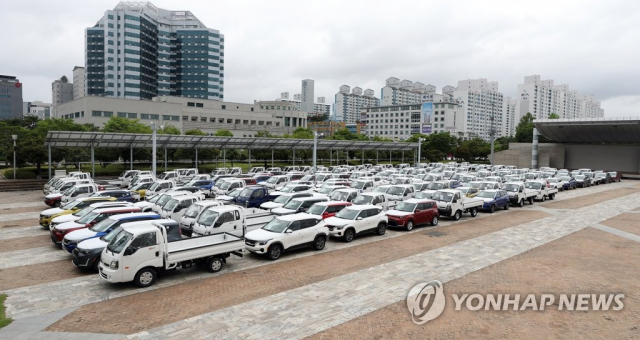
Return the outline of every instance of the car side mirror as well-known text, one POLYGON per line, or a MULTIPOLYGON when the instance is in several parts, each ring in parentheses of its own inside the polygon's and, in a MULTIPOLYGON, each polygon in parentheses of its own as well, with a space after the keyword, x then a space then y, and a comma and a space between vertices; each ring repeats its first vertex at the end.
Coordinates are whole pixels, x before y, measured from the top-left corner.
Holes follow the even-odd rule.
POLYGON ((458 200, 457 199, 453 199, 452 202, 453 203, 457 203, 458 200))
POLYGON ((219 228, 222 224, 222 223, 218 221, 214 223, 213 227, 215 228, 219 228))
POLYGON ((359 221, 362 220, 364 219, 361 217, 358 217, 355 219, 359 221))
POLYGON ((125 250, 124 255, 125 256, 129 256, 135 254, 135 253, 138 249, 133 247, 129 247, 125 250))
POLYGON ((420 209, 416 209, 415 212, 415 213, 419 213, 422 211, 420 209))
POLYGON ((288 229, 284 232, 287 234, 291 234, 293 231, 290 229, 288 229))

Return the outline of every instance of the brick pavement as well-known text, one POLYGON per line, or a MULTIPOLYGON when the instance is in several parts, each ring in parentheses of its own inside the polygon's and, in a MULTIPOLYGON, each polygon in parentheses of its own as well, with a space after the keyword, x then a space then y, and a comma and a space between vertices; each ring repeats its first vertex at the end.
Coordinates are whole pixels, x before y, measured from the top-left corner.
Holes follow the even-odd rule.
POLYGON ((16 207, 12 208, 10 207, 0 208, 0 219, 2 219, 2 216, 8 214, 22 213, 29 212, 38 212, 38 213, 44 210, 42 206, 28 206, 26 207, 16 207))
POLYGON ((237 272, 125 297, 83 306, 48 328, 49 331, 64 331, 71 332, 80 330, 101 333, 132 333, 270 295, 278 293, 352 272, 466 240, 522 223, 547 217, 545 213, 537 211, 515 210, 490 219, 470 220, 438 229, 436 234, 427 230, 362 246, 322 253, 294 261, 276 263, 247 271, 237 272), (85 322, 106 314, 112 317, 99 323, 85 322), (123 305, 130 306, 124 310, 123 305))
POLYGON ((48 245, 40 247, 9 251, 0 253, 0 269, 4 269, 48 262, 67 259, 71 261, 71 256, 67 251, 63 251, 60 245, 54 246, 54 244, 50 241, 48 245))
MULTIPOLYGON (((33 236, 50 235, 49 230, 38 225, 34 225, 32 221, 22 226, 9 226, 0 228, 0 240, 6 240, 26 237, 33 236)), ((19 220, 15 222, 20 222, 19 220)))
POLYGON ((0 192, 0 208, 15 207, 34 206, 38 206, 47 207, 44 203, 44 199, 45 195, 43 194, 42 190, 33 190, 31 191, 9 192, 0 192))
POLYGON ((635 214, 628 213, 626 214, 622 214, 608 220, 601 222, 601 224, 624 231, 640 236, 640 214, 634 213, 635 214))
POLYGON ((640 297, 636 294, 640 289, 640 271, 628 269, 635 268, 640 260, 640 248, 637 243, 593 229, 588 228, 447 283, 443 287, 448 302, 442 315, 424 325, 414 325, 404 301, 400 301, 351 321, 313 335, 308 339, 407 339, 496 338, 529 339, 640 339, 640 297), (621 312, 603 311, 573 312, 552 310, 540 311, 455 311, 451 294, 486 294, 573 293, 614 293, 625 293, 624 308, 621 312))
MULTIPOLYGON (((638 190, 635 186, 629 187, 618 188, 611 190, 601 191, 596 194, 586 195, 581 196, 579 199, 567 200, 558 201, 558 202, 551 201, 547 203, 543 203, 541 206, 552 209, 578 209, 600 203, 606 200, 619 198, 620 197, 636 193, 638 190)), ((579 191, 597 188, 596 187, 585 189, 577 189, 579 191)), ((603 185, 600 187, 606 187, 610 185, 603 185)))
POLYGON ((5 240, 0 240, 0 253, 10 251, 27 249, 31 248, 47 246, 51 246, 52 244, 51 240, 49 235, 41 235, 37 236, 33 236, 17 238, 5 240))
MULTIPOLYGON (((30 299, 38 299, 38 297, 29 295, 29 286, 41 284, 44 285, 62 280, 69 280, 69 286, 75 283, 69 279, 77 278, 90 275, 95 276, 92 272, 78 270, 75 266, 73 266, 70 259, 56 261, 43 263, 0 270, 0 291, 10 290, 14 289, 15 294, 21 294, 30 299)), ((44 295, 41 299, 46 299, 51 296, 44 295)))

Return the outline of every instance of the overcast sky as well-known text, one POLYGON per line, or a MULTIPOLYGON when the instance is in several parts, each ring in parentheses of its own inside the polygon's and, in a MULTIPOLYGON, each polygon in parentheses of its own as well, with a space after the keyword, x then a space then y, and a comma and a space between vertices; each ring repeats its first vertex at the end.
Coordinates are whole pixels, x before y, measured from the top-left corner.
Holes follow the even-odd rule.
MULTIPOLYGON (((340 85, 373 89, 377 97, 389 76, 435 85, 439 93, 444 85, 457 85, 457 80, 479 78, 498 81, 500 89, 506 95, 515 96, 517 84, 522 83, 525 75, 539 74, 544 79, 554 79, 556 84, 567 83, 575 90, 593 94, 601 100, 607 117, 639 116, 640 77, 640 1, 388 1, 299 1, 236 1, 154 0, 153 4, 160 8, 191 11, 208 27, 220 30, 225 36, 225 101, 275 100, 281 92, 299 93, 302 78, 315 79, 315 96, 325 96, 331 104, 340 85)), ((17 75, 23 84, 23 96, 26 101, 51 101, 51 82, 64 74, 71 79, 73 66, 84 65, 84 29, 94 25, 108 9, 115 8, 117 1, 90 0, 21 0, 4 2, 2 6, 0 74, 17 75)))

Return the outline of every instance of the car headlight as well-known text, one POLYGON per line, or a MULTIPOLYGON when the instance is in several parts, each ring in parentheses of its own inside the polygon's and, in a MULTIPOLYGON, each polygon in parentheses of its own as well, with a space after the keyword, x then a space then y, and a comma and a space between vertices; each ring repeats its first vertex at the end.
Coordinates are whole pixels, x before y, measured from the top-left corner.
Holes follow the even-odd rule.
POLYGON ((451 209, 451 205, 449 204, 447 204, 446 209, 451 209))
POLYGON ((348 226, 340 226, 335 228, 338 230, 341 230, 345 228, 346 227, 348 226))
POLYGON ((269 240, 261 241, 257 242, 257 245, 261 245, 261 246, 265 245, 270 241, 272 240, 270 238, 269 240))
POLYGON ((109 267, 112 269, 118 269, 118 266, 119 264, 117 260, 112 260, 109 267))

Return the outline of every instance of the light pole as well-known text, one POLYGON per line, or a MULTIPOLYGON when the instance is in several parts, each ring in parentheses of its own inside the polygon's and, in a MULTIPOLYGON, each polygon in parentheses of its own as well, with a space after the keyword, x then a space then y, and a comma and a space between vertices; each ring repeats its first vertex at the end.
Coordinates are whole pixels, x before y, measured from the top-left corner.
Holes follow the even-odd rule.
POLYGON ((493 167, 494 164, 494 142, 495 138, 494 121, 494 108, 495 104, 493 101, 491 106, 492 108, 490 122, 491 120, 490 137, 491 149, 490 162, 493 167))
POLYGON ((318 134, 317 130, 316 132, 315 130, 313 133, 314 137, 313 152, 312 158, 313 156, 313 171, 315 175, 317 172, 317 140, 318 136, 323 136, 323 134, 318 134))
POLYGON ((417 167, 420 168, 421 158, 421 144, 424 139, 420 137, 419 136, 418 143, 418 156, 417 167))
MULTIPOLYGON (((152 172, 154 177, 157 175, 156 170, 156 124, 155 122, 151 122, 152 128, 153 129, 152 136, 152 172)), ((163 129, 163 125, 159 128, 163 129)), ((165 155, 166 157, 166 153, 165 151, 165 155)))
POLYGON ((12 135, 13 145, 13 178, 15 181, 16 177, 16 147, 17 135, 12 135))

